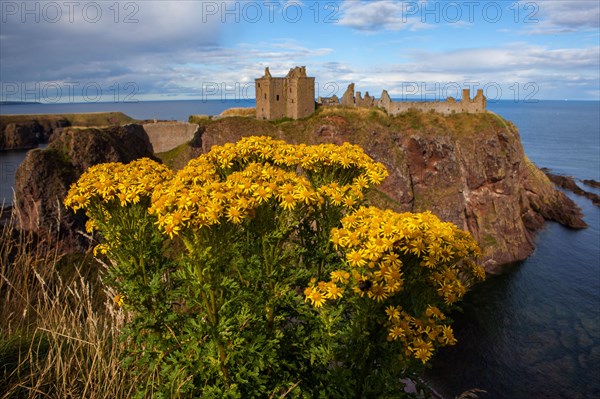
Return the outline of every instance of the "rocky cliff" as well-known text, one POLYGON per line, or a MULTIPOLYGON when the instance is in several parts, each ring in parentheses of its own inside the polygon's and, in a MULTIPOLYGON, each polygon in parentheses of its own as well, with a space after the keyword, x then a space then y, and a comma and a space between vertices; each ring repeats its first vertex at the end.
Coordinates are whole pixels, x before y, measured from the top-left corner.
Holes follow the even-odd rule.
POLYGON ((152 157, 152 147, 144 130, 141 125, 132 124, 123 126, 107 128, 68 128, 53 136, 46 150, 36 149, 28 152, 25 159, 16 172, 15 185, 15 201, 14 208, 17 218, 18 227, 23 230, 38 232, 42 230, 58 230, 63 238, 72 239, 77 237, 76 230, 83 229, 83 220, 80 214, 77 218, 71 211, 66 211, 62 204, 70 186, 89 167, 95 164, 107 162, 129 162, 140 157, 152 157))
POLYGON ((440 217, 470 231, 482 248, 482 261, 489 272, 496 272, 501 265, 525 259, 534 249, 534 232, 542 228, 545 220, 552 220, 572 228, 586 227, 578 207, 564 194, 556 190, 550 180, 525 156, 517 127, 493 113, 444 115, 412 111, 393 117, 378 109, 356 109, 333 107, 320 109, 314 116, 296 121, 265 122, 250 118, 229 118, 197 121, 202 125, 202 149, 207 152, 212 145, 234 141, 245 135, 267 135, 296 143, 350 142, 360 145, 376 160, 386 165, 390 175, 370 199, 380 205, 400 211, 419 211, 430 210, 440 217))
POLYGON ((73 114, 55 115, 0 115, 0 150, 28 149, 35 148, 40 144, 47 143, 50 137, 56 132, 58 132, 63 128, 71 126, 115 126, 133 121, 132 119, 120 112, 106 112, 102 113, 73 114))

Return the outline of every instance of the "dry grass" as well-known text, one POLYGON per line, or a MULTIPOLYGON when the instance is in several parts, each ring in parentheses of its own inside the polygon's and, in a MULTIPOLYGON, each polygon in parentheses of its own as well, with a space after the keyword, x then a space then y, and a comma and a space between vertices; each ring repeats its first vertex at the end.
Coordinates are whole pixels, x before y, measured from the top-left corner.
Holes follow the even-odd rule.
POLYGON ((82 126, 86 127, 99 126, 106 126, 121 125, 137 121, 121 112, 94 112, 92 113, 57 114, 41 114, 19 115, 0 115, 0 124, 19 123, 25 123, 29 121, 38 121, 38 123, 50 123, 65 119, 73 126, 82 126))
POLYGON ((245 108, 239 107, 237 108, 231 108, 224 111, 218 116, 223 117, 240 116, 244 117, 254 117, 256 112, 255 108, 245 108))
POLYGON ((77 263, 58 252, 58 243, 51 237, 41 238, 15 230, 11 222, 0 227, 0 335, 0 398, 131 398, 137 382, 121 365, 121 357, 126 345, 119 339, 120 331, 125 321, 124 312, 112 301, 113 293, 105 288, 85 268, 90 268, 90 259, 83 257, 77 263))

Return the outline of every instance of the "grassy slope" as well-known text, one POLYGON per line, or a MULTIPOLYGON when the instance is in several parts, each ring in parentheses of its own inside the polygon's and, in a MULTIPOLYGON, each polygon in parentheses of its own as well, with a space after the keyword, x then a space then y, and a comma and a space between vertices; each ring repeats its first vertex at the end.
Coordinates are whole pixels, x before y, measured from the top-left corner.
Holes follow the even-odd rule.
POLYGON ((99 112, 97 113, 53 114, 19 115, 0 115, 0 124, 19 123, 36 120, 41 123, 43 121, 51 121, 66 120, 73 126, 105 126, 130 123, 137 121, 121 112, 99 112))

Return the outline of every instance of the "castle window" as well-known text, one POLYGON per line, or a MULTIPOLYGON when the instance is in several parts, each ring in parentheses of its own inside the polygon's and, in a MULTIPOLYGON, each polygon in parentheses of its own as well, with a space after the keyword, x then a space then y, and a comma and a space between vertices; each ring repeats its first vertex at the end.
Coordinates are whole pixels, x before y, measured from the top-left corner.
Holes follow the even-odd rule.
POLYGON ((265 92, 264 97, 265 101, 267 99, 267 95, 265 92))
POLYGON ((276 96, 276 100, 279 101, 279 97, 281 96, 277 95, 276 96))
POLYGON ((260 83, 256 84, 258 85, 258 88, 260 88, 260 83))

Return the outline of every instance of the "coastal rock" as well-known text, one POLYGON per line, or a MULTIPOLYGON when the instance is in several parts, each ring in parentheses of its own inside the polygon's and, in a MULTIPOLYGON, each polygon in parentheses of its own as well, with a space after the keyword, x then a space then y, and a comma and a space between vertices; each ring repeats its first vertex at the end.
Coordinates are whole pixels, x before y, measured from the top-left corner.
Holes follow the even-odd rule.
MULTIPOLYGON (((554 174, 546 170, 544 170, 545 173, 552 182, 559 187, 572 192, 578 195, 588 198, 595 206, 600 206, 600 196, 594 193, 584 190, 578 186, 573 177, 554 174)), ((591 180, 584 180, 584 183, 592 187, 598 188, 598 182, 591 180)))
POLYGON ((33 119, 7 123, 0 119, 0 150, 27 149, 34 148, 42 143, 46 143, 51 135, 56 131, 64 127, 69 126, 69 122, 65 119, 57 118, 34 120, 33 119))
POLYGON ((59 115, 51 114, 27 115, 0 115, 0 150, 21 149, 35 148, 40 144, 47 143, 52 135, 64 128, 73 126, 84 127, 100 127, 124 125, 136 121, 121 112, 98 112, 96 113, 68 114, 59 115))
POLYGON ((141 125, 131 125, 107 128, 80 129, 72 128, 64 130, 55 136, 45 150, 37 149, 28 152, 25 159, 16 172, 15 185, 15 202, 14 206, 18 228, 36 233, 43 231, 58 231, 62 237, 73 242, 77 241, 77 230, 84 230, 84 216, 66 210, 62 203, 70 187, 88 167, 99 163, 110 162, 121 162, 126 163, 141 157, 152 157, 151 145, 141 125))
POLYGON ((208 122, 201 138, 203 152, 209 151, 212 146, 234 141, 245 135, 267 135, 293 143, 313 144, 330 142, 338 144, 349 142, 359 145, 376 160, 383 163, 389 171, 389 176, 370 198, 375 204, 398 211, 420 212, 428 210, 470 232, 482 248, 481 261, 489 273, 501 272, 501 266, 527 258, 534 251, 534 233, 543 227, 544 220, 553 220, 571 228, 585 228, 581 213, 575 203, 555 188, 550 180, 525 156, 517 128, 494 113, 442 115, 412 111, 396 116, 389 116, 383 111, 329 107, 321 110, 307 120, 275 123, 248 118, 229 118, 208 122))

